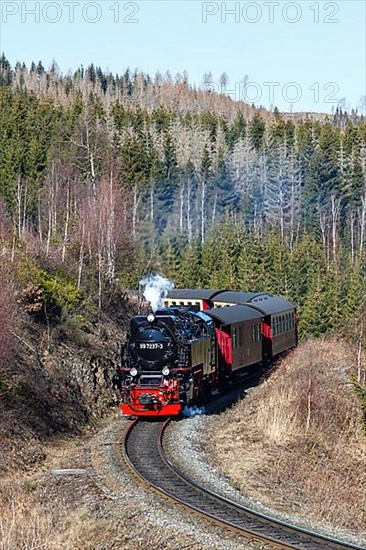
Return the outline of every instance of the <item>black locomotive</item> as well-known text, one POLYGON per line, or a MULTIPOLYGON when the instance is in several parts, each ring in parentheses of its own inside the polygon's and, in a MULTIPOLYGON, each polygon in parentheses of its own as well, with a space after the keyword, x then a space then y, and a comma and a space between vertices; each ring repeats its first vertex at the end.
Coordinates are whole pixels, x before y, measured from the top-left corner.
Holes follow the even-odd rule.
POLYGON ((172 290, 165 300, 165 308, 153 314, 135 316, 131 321, 131 331, 123 352, 122 366, 118 374, 122 395, 121 410, 123 415, 150 416, 170 416, 179 415, 185 405, 194 405, 207 393, 219 387, 236 371, 272 358, 295 346, 297 342, 296 314, 294 305, 280 297, 264 294, 215 290, 172 290))

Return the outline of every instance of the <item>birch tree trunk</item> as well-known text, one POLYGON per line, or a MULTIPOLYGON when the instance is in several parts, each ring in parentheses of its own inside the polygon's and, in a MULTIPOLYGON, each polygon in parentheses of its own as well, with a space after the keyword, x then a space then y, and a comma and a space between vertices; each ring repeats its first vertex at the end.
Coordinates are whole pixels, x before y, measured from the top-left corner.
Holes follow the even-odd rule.
POLYGON ((136 237, 137 212, 138 214, 138 191, 137 184, 135 184, 134 188, 133 201, 132 222, 132 234, 134 241, 136 237))
POLYGON ((23 209, 22 218, 22 234, 24 234, 26 227, 27 208, 28 194, 28 182, 26 179, 25 183, 23 201, 23 206, 22 211, 23 209))
POLYGON ((361 198, 361 206, 359 219, 360 229, 359 251, 359 255, 361 258, 363 252, 365 236, 366 220, 366 184, 365 184, 363 196, 361 198))
POLYGON ((327 238, 327 226, 326 213, 324 212, 320 209, 319 214, 319 220, 322 238, 325 265, 328 271, 329 267, 328 255, 327 238))
POLYGON ((212 218, 212 223, 214 226, 216 218, 217 201, 217 193, 216 191, 215 195, 213 207, 212 218))
POLYGON ((65 262, 68 237, 69 222, 70 214, 70 183, 68 180, 67 189, 66 210, 66 216, 64 232, 64 237, 62 251, 62 257, 61 259, 63 263, 65 262))
POLYGON ((154 182, 155 181, 151 180, 150 187, 150 219, 153 224, 154 218, 154 182))
POLYGON ((18 178, 17 191, 17 204, 18 224, 17 222, 18 230, 18 239, 20 240, 21 239, 21 235, 22 215, 22 201, 21 178, 20 174, 18 178))
POLYGON ((184 211, 184 183, 182 183, 180 189, 180 202, 179 209, 180 207, 179 220, 180 234, 183 234, 184 211))
POLYGON ((106 244, 107 248, 107 260, 108 266, 107 273, 108 279, 110 284, 113 284, 115 277, 115 248, 116 250, 114 230, 115 224, 115 217, 113 181, 113 175, 112 171, 110 175, 109 188, 109 200, 106 201, 106 214, 107 236, 106 234, 107 242, 106 244))
POLYGON ((350 227, 351 255, 351 259, 352 265, 354 265, 355 257, 355 248, 354 231, 355 219, 355 215, 354 211, 352 211, 350 217, 350 227))
POLYGON ((332 244, 333 260, 336 272, 338 270, 337 246, 337 228, 339 216, 340 206, 341 200, 337 198, 333 193, 331 196, 331 202, 332 224, 332 244))
POLYGON ((205 179, 206 178, 202 177, 201 182, 201 243, 204 244, 205 238, 205 200, 206 184, 205 179))
POLYGON ((38 213, 38 228, 39 240, 42 247, 43 242, 43 238, 42 221, 42 217, 41 200, 40 191, 38 191, 37 207, 38 213))
POLYGON ((188 178, 187 187, 187 221, 188 241, 190 245, 192 242, 192 230, 191 209, 191 197, 192 187, 191 180, 192 179, 188 178))
POLYGON ((85 227, 85 223, 83 223, 82 228, 81 241, 80 246, 78 268, 78 282, 77 286, 78 290, 80 290, 81 284, 83 267, 84 255, 84 247, 85 227))

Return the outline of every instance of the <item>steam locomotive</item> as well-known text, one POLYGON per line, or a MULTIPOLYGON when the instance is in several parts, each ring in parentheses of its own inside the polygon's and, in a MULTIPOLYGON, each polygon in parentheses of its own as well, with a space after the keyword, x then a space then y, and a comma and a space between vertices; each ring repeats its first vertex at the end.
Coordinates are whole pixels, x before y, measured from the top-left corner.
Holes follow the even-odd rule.
POLYGON ((234 373, 250 366, 257 366, 296 346, 297 342, 297 318, 294 304, 280 297, 267 294, 218 290, 196 290, 176 289, 171 291, 165 299, 163 309, 147 315, 138 315, 132 318, 130 335, 123 348, 122 365, 117 374, 117 384, 121 392, 120 408, 123 415, 143 417, 178 416, 186 405, 196 405, 211 392, 225 384, 234 373))

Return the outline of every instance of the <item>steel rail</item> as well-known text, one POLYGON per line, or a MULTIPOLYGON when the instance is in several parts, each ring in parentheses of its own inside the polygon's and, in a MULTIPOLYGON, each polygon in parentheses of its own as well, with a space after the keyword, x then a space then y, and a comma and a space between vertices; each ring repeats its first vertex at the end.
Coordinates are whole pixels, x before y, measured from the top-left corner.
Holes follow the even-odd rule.
POLYGON ((136 420, 131 423, 125 435, 123 449, 125 459, 136 475, 148 485, 170 499, 191 510, 203 517, 232 530, 242 535, 258 541, 268 543, 280 549, 319 550, 338 550, 343 549, 364 550, 363 548, 346 541, 342 541, 289 524, 246 507, 202 486, 181 471, 164 455, 163 440, 164 433, 171 420, 169 419, 164 422, 143 422, 136 420))

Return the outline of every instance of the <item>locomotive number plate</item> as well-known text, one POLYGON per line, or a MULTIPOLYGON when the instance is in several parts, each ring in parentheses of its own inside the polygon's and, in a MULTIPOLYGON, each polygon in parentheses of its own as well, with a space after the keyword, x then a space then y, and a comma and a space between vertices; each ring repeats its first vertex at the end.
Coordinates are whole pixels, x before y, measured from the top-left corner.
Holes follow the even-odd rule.
POLYGON ((147 349, 150 350, 154 350, 158 349, 163 350, 164 348, 164 347, 163 343, 152 342, 148 343, 140 342, 139 345, 139 349, 143 350, 147 349))

